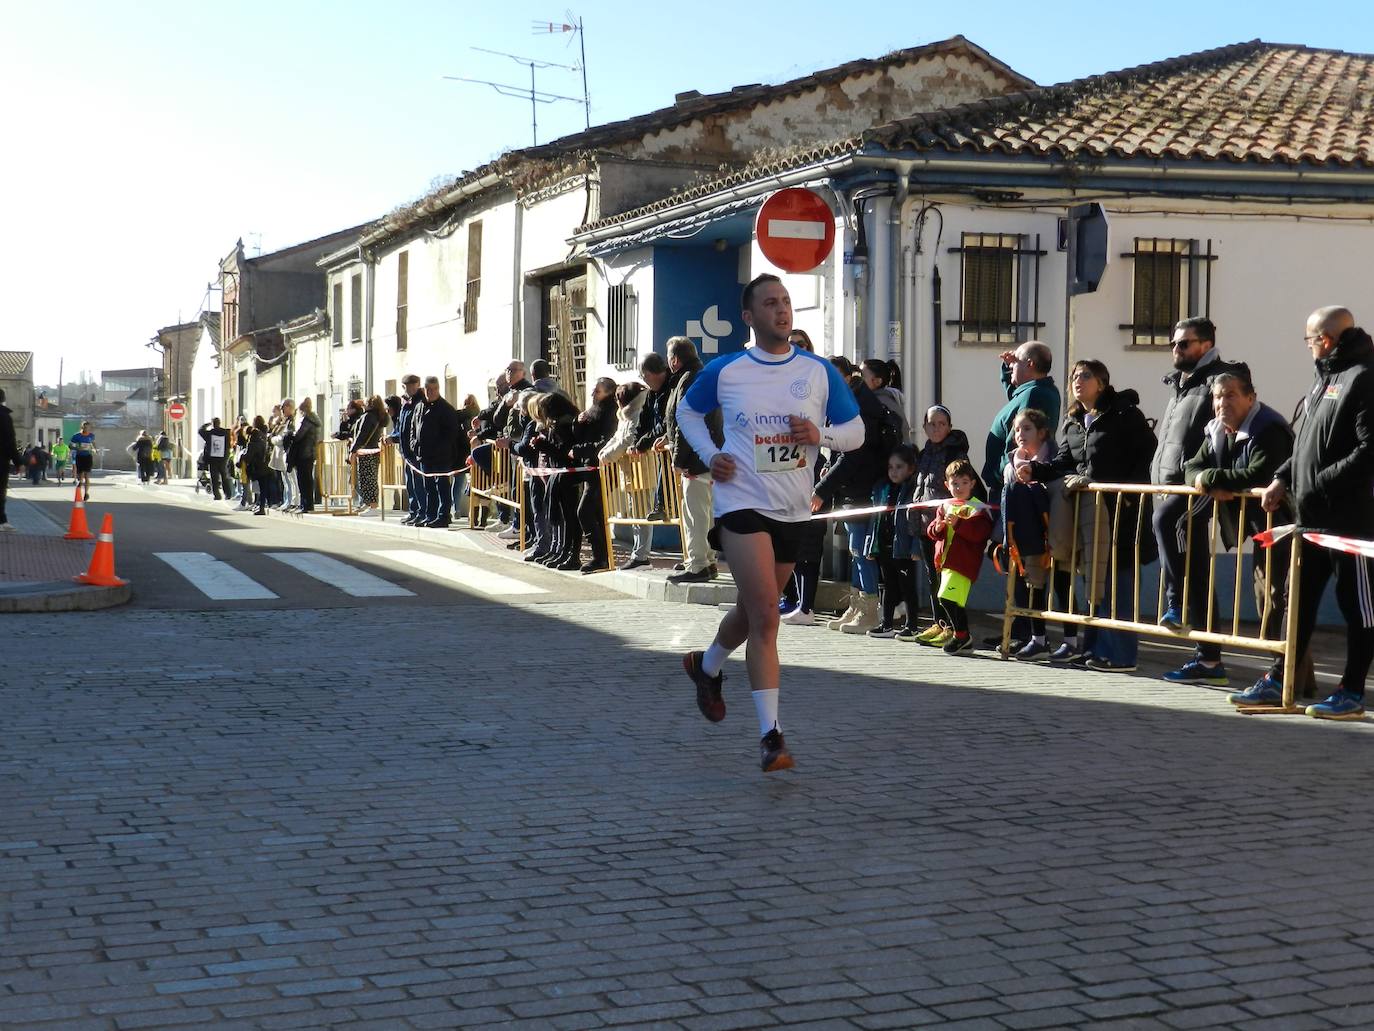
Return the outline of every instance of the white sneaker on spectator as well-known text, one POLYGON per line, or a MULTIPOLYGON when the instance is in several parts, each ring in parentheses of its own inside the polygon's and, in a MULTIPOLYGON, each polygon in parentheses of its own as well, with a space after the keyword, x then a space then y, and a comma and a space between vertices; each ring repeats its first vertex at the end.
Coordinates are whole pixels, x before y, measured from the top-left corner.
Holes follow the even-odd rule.
POLYGON ((496 535, 498 539, 510 541, 518 539, 519 535, 518 529, 514 527, 509 527, 496 535))
POLYGON ((799 605, 798 607, 780 617, 780 621, 787 624, 808 626, 815 625, 814 613, 804 611, 799 605))

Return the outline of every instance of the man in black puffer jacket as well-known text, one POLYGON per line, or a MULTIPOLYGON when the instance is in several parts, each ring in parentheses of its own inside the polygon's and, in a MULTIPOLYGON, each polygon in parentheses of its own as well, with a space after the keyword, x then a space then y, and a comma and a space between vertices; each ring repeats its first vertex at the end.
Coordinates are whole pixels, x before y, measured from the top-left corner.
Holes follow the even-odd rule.
POLYGON ((457 412, 441 394, 438 377, 430 376, 425 379, 423 400, 415 414, 414 435, 416 450, 424 476, 426 495, 425 516, 414 525, 445 530, 451 523, 452 493, 452 480, 450 476, 429 474, 451 472, 457 468, 455 449, 460 427, 457 412))
MULTIPOLYGON (((1299 529, 1365 539, 1374 533, 1374 342, 1345 307, 1317 309, 1307 320, 1305 337, 1317 371, 1299 418, 1292 457, 1278 469, 1262 500, 1265 511, 1276 511, 1291 494, 1299 529)), ((1365 682, 1374 652, 1374 559, 1300 541, 1302 564, 1299 578, 1295 648, 1299 656, 1307 650, 1316 621, 1318 606, 1327 582, 1334 574, 1337 601, 1347 625, 1347 656, 1341 682, 1335 694, 1305 710, 1309 716, 1328 719, 1362 719, 1365 682)), ((1283 664, 1280 656, 1267 674, 1248 691, 1261 703, 1281 699, 1283 664)))
MULTIPOLYGON (((1224 362, 1216 346, 1216 329, 1209 319, 1194 316, 1176 323, 1172 338, 1174 372, 1163 379, 1171 394, 1156 428, 1158 443, 1150 468, 1150 483, 1169 485, 1183 484, 1183 466, 1201 448, 1207 424, 1213 419, 1211 383, 1219 375, 1226 372, 1250 380, 1248 364, 1224 362)), ((1151 522, 1159 550, 1165 589, 1165 609, 1160 618, 1161 625, 1181 628, 1185 556, 1180 541, 1179 523, 1185 518, 1192 499, 1186 495, 1165 495, 1158 497, 1151 522)), ((1205 622, 1205 614, 1194 612, 1191 618, 1205 622)), ((1195 549, 1201 539, 1194 535, 1195 549)))

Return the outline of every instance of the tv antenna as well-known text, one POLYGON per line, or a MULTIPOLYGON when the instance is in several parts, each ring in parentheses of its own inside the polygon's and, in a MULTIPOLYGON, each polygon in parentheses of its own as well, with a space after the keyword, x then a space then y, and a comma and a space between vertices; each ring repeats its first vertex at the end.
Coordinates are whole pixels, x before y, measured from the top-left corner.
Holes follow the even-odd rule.
POLYGON ((503 96, 528 98, 531 104, 533 145, 537 145, 537 105, 563 101, 585 104, 585 98, 579 102, 578 98, 541 91, 536 88, 536 70, 553 68, 572 71, 580 70, 576 65, 566 65, 479 47, 470 47, 475 51, 507 57, 530 68, 530 86, 526 88, 493 81, 461 76, 442 76, 447 80, 489 85, 503 96))
MULTIPOLYGON (((578 67, 582 75, 584 94, 583 102, 584 106, 586 128, 590 128, 590 104, 586 65, 584 25, 582 19, 568 9, 565 13, 567 21, 559 23, 549 21, 545 22, 537 21, 533 23, 533 34, 576 34, 580 49, 580 61, 578 67)), ((568 44, 572 42, 570 37, 568 44)))

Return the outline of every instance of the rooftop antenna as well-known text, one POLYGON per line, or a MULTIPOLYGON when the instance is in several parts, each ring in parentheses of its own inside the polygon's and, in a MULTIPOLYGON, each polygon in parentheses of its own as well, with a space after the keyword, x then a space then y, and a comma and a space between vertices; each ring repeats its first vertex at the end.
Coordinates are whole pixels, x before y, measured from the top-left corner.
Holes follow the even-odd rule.
POLYGON ((262 232, 250 232, 247 234, 253 241, 253 247, 255 252, 255 256, 259 256, 262 250, 261 246, 262 232))
MULTIPOLYGON (((561 34, 576 35, 580 49, 580 62, 576 68, 581 71, 584 90, 583 102, 586 128, 590 129, 590 104, 586 65, 584 25, 581 17, 574 14, 570 9, 565 12, 566 21, 559 23, 548 21, 537 21, 533 23, 533 34, 561 34)), ((569 38, 568 45, 573 41, 569 38)))
POLYGON ((490 81, 461 76, 442 76, 447 80, 489 85, 503 96, 528 97, 531 103, 533 144, 537 146, 537 105, 559 101, 580 102, 577 98, 537 90, 535 80, 535 70, 553 68, 574 71, 578 70, 576 66, 565 65, 479 47, 471 47, 472 50, 507 57, 528 67, 530 71, 530 86, 526 88, 490 81))

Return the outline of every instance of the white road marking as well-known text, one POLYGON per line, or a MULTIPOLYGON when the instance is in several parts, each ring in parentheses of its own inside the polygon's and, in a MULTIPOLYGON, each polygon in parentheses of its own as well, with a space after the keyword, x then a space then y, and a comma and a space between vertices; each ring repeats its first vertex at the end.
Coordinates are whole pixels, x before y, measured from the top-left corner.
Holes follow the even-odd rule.
POLYGON ((268 556, 353 597, 394 597, 413 596, 413 592, 332 557, 315 552, 266 552, 268 556))
POLYGON ((368 553, 389 561, 403 564, 482 594, 495 595, 539 594, 549 593, 545 589, 447 557, 434 555, 418 550, 399 549, 395 550, 372 550, 368 553))
POLYGON ((176 552, 172 553, 155 553, 155 557, 165 562, 184 577, 206 596, 214 600, 238 600, 275 599, 277 595, 241 572, 207 553, 195 552, 176 552))
POLYGON ((824 240, 826 235, 826 227, 825 223, 814 221, 770 218, 768 222, 767 236, 777 239, 813 240, 824 240))

